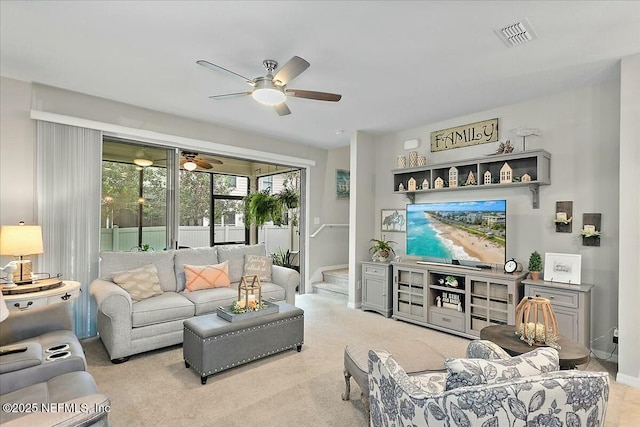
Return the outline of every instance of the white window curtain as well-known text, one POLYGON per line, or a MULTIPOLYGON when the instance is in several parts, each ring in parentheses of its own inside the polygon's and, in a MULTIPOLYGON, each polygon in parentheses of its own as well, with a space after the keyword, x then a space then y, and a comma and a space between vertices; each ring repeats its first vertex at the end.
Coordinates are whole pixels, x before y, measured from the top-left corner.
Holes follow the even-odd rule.
POLYGON ((61 273, 63 279, 81 282, 81 295, 74 305, 75 333, 81 338, 96 335, 95 318, 95 303, 91 301, 88 290, 89 283, 98 276, 101 185, 102 132, 95 130, 42 121, 37 121, 37 178, 38 222, 43 230, 44 251, 39 260, 39 271, 48 272, 54 274, 61 273))

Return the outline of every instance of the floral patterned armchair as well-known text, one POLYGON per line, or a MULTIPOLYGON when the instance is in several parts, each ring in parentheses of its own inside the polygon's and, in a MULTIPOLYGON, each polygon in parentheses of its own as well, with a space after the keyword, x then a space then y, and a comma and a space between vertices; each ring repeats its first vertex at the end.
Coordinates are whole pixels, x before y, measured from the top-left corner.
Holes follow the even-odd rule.
POLYGON ((472 427, 523 426, 527 427, 548 426, 596 427, 604 425, 609 389, 609 381, 607 372, 559 371, 557 351, 546 347, 512 358, 496 345, 490 341, 475 340, 470 343, 467 352, 467 359, 447 359, 448 374, 429 374, 409 377, 388 352, 380 351, 369 351, 370 424, 374 427, 389 426, 423 426, 472 427))

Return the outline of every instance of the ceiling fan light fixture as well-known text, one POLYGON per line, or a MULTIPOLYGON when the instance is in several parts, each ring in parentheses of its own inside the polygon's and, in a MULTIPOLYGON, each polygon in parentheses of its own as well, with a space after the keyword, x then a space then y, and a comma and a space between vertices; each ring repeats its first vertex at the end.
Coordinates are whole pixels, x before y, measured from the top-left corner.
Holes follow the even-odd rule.
POLYGON ((189 160, 183 164, 183 168, 188 171, 192 171, 196 169, 197 168, 197 164, 193 161, 191 160, 189 160))
POLYGON ((252 95, 255 100, 265 105, 273 106, 281 103, 285 101, 286 97, 282 91, 276 89, 270 88, 261 88, 253 91, 252 95))
POLYGON ((141 158, 137 158, 133 160, 133 163, 138 166, 144 167, 148 167, 152 165, 153 165, 153 161, 152 161, 148 159, 141 158))
POLYGON ((282 88, 275 86, 271 80, 263 79, 258 79, 256 82, 256 87, 252 93, 252 97, 257 101, 265 105, 273 106, 281 103, 285 101, 286 97, 282 88))

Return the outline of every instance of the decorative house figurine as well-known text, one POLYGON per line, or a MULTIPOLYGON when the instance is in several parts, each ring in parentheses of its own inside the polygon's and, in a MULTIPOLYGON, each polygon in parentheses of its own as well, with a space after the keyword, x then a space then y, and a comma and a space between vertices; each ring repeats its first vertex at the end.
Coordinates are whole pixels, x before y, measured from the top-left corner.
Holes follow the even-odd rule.
POLYGON ((525 174, 521 176, 521 182, 530 182, 531 180, 531 176, 529 174, 525 173, 525 174))
POLYGON ((500 170, 500 184, 508 183, 512 183, 513 179, 512 180, 513 173, 512 168, 507 164, 509 163, 504 163, 504 164, 500 170))
POLYGON ((457 187, 458 185, 458 169, 455 167, 451 167, 449 170, 449 186, 450 188, 457 187))
POLYGON ((418 166, 417 161, 418 163, 418 152, 416 151, 410 151, 409 156, 409 167, 414 167, 418 166))
POLYGON ((493 183, 492 182, 492 176, 490 171, 488 169, 484 174, 484 183, 485 185, 493 183))
POLYGON ((469 186, 470 185, 476 185, 476 180, 472 170, 470 171, 466 180, 466 181, 465 185, 469 186))
POLYGON ((415 191, 416 189, 416 181, 412 176, 408 181, 408 191, 415 191))
POLYGON ((429 189, 429 181, 426 179, 424 179, 422 183, 422 188, 423 190, 428 189, 429 189))
POLYGON ((404 191, 404 187, 403 183, 400 183, 398 187, 398 191, 404 191))
POLYGON ((438 177, 434 182, 434 188, 439 189, 445 188, 444 187, 444 182, 442 178, 440 177, 438 177))

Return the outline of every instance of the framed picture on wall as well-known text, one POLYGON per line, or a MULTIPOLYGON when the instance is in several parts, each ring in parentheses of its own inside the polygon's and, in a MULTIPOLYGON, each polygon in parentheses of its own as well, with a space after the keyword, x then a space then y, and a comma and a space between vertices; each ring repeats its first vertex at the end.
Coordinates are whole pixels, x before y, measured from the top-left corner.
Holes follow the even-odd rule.
POLYGON ((545 253, 544 274, 544 280, 553 282, 557 282, 573 284, 581 284, 581 254, 575 254, 545 253))
POLYGON ((406 209, 381 209, 381 232, 406 232, 406 209))
POLYGON ((341 169, 336 169, 336 195, 338 199, 348 199, 350 192, 350 171, 341 169))

